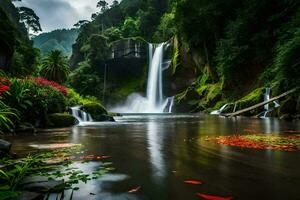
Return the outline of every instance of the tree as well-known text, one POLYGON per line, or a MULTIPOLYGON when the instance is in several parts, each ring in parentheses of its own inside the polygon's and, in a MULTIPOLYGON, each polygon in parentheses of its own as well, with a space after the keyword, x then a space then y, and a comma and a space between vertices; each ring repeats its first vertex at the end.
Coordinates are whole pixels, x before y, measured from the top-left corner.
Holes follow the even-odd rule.
POLYGON ((42 29, 39 20, 40 19, 35 13, 32 9, 25 7, 19 7, 20 21, 25 24, 26 27, 28 31, 34 31, 32 32, 37 33, 41 31, 42 31, 42 29))
POLYGON ((127 17, 124 22, 122 29, 122 30, 124 37, 130 37, 137 36, 139 33, 138 29, 139 21, 134 19, 131 17, 127 17))
POLYGON ((87 20, 81 20, 79 21, 75 24, 73 26, 77 28, 79 28, 84 25, 90 22, 87 20))
POLYGON ((119 5, 119 2, 116 0, 114 0, 112 3, 111 8, 115 7, 119 5))
POLYGON ((65 81, 66 81, 68 74, 69 76, 70 71, 68 62, 67 58, 63 55, 61 51, 57 50, 52 50, 42 61, 42 63, 40 71, 41 76, 42 76, 50 80, 55 81, 61 83, 65 81))
POLYGON ((98 5, 96 6, 100 8, 102 13, 104 13, 108 8, 108 4, 105 0, 101 0, 96 4, 98 5))

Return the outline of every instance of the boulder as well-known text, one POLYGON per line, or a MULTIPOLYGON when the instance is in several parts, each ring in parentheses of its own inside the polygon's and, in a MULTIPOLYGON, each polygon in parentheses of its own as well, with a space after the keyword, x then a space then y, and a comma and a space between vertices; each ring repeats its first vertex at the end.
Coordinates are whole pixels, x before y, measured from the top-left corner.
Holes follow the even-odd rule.
POLYGON ((48 177, 40 176, 33 176, 25 179, 24 180, 21 184, 22 186, 22 190, 26 191, 47 193, 50 192, 60 192, 64 190, 65 185, 63 180, 48 180, 48 177))
POLYGON ((74 125, 76 120, 73 116, 67 113, 56 113, 48 115, 48 127, 53 128, 57 128, 70 127, 74 125))
POLYGON ((16 199, 19 200, 34 200, 43 199, 43 195, 41 193, 31 192, 25 191, 21 193, 21 195, 16 199))
POLYGON ((10 151, 12 144, 10 142, 0 139, 0 152, 3 152, 8 154, 10 151))
POLYGON ((99 103, 88 103, 83 106, 82 109, 87 112, 91 115, 93 120, 96 121, 115 121, 113 117, 109 115, 108 114, 108 113, 103 106, 99 103))

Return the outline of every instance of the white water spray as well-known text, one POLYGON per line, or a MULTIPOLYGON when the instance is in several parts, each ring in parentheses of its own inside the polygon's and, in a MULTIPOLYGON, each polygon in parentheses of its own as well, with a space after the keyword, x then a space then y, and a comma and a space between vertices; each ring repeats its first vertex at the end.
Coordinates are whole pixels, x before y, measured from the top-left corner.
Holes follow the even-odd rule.
POLYGON ((163 70, 168 68, 164 65, 171 63, 169 62, 164 62, 163 58, 164 56, 164 50, 168 47, 168 43, 163 43, 159 44, 149 44, 149 67, 146 98, 140 95, 135 93, 128 96, 127 100, 124 106, 120 106, 111 110, 112 112, 129 113, 158 113, 171 112, 174 100, 174 97, 165 98, 163 94, 163 70))
POLYGON ((73 107, 71 108, 72 112, 72 116, 73 116, 78 120, 79 124, 83 123, 84 122, 93 122, 93 120, 90 114, 80 109, 82 107, 78 106, 73 107))
POLYGON ((229 105, 227 104, 223 105, 219 110, 215 110, 210 113, 212 115, 220 115, 224 109, 229 105))

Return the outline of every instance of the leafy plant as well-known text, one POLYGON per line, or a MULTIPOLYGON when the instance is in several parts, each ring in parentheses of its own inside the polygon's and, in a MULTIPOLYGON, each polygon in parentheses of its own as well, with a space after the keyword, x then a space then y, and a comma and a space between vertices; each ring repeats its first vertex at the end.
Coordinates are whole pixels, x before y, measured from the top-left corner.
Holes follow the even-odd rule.
POLYGON ((0 133, 2 129, 3 130, 11 130, 14 125, 13 120, 13 119, 17 119, 20 117, 18 116, 19 112, 15 109, 11 108, 4 103, 4 102, 0 100, 0 133))
POLYGON ((60 83, 64 82, 67 78, 67 77, 70 72, 70 71, 67 58, 63 55, 61 51, 57 50, 52 50, 42 61, 42 65, 40 71, 41 76, 42 76, 50 80, 60 83))

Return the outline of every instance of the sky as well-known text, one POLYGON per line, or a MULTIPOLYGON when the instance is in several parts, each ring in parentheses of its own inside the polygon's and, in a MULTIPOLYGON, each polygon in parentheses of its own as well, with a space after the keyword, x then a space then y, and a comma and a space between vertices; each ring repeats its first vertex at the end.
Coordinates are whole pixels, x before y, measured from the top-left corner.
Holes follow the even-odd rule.
MULTIPOLYGON (((48 32, 56 29, 67 28, 72 28, 74 24, 80 20, 86 19, 90 21, 91 14, 100 10, 96 7, 98 0, 22 0, 22 2, 16 2, 15 5, 18 6, 23 6, 28 7, 34 10, 36 14, 40 17, 40 23, 44 32, 48 32)), ((105 0, 110 4, 113 0, 105 0)))

